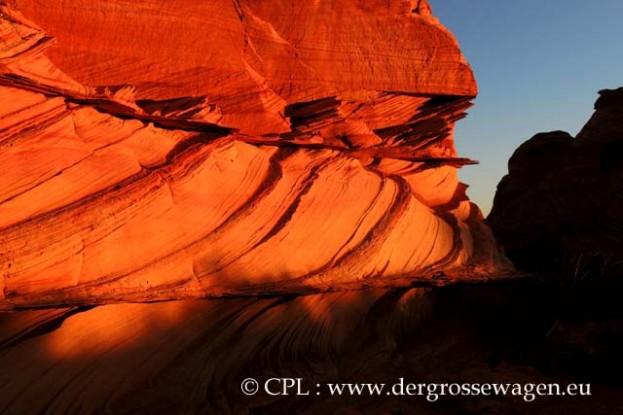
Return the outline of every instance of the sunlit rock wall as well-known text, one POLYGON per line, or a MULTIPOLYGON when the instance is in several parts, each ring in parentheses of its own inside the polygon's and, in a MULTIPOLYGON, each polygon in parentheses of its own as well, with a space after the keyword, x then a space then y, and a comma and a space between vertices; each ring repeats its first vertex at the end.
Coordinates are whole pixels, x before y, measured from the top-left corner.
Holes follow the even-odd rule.
POLYGON ((302 293, 374 286, 404 285, 412 281, 486 277, 511 271, 476 206, 469 202, 456 170, 471 161, 456 154, 452 130, 477 92, 473 75, 452 35, 432 16, 426 1, 210 1, 131 2, 92 0, 38 2, 16 0, 1 5, 0 19, 0 307, 66 305, 249 294, 302 293))

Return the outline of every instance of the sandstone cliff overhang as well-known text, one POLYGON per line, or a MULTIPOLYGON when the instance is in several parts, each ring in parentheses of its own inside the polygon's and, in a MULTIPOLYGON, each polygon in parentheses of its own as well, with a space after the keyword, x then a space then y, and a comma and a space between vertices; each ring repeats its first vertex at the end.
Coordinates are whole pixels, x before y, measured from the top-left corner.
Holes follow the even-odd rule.
POLYGON ((487 278, 511 271, 476 207, 469 202, 455 170, 472 161, 458 156, 453 143, 453 124, 463 116, 477 90, 473 75, 451 34, 431 14, 426 1, 314 2, 253 1, 165 2, 156 7, 150 2, 63 1, 33 2, 13 0, 0 9, 0 308, 44 306, 252 294, 301 293, 384 285, 389 286, 437 278, 487 278))

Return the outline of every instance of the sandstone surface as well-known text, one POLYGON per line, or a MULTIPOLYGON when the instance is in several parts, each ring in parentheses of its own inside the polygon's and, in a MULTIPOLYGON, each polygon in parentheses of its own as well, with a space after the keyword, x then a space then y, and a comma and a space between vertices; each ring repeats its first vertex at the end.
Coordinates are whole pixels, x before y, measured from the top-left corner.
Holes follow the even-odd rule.
POLYGON ((196 1, 26 1, 16 0, 2 5, 0 25, 0 161, 0 304, 2 308, 159 300, 248 294, 303 293, 372 286, 408 285, 412 279, 488 278, 513 271, 457 178, 457 168, 472 162, 456 154, 452 130, 477 93, 474 78, 452 35, 433 17, 425 1, 368 2, 196 1))
MULTIPOLYGON (((537 280, 499 278, 513 270, 457 177, 457 168, 472 162, 456 154, 452 129, 477 93, 473 75, 451 34, 433 17, 427 1, 330 1, 238 0, 233 1, 11 0, 0 5, 0 308, 14 311, 0 312, 0 414, 48 413, 253 414, 464 413, 609 414, 622 412, 620 390, 603 382, 602 371, 620 384, 622 367, 615 321, 586 322, 573 301, 537 280), (240 382, 250 376, 262 381, 274 376, 304 378, 306 387, 333 382, 444 382, 600 382, 593 398, 544 397, 528 404, 516 396, 443 397, 431 404, 422 396, 331 396, 325 388, 316 396, 243 395, 240 382)), ((617 289, 591 299, 581 298, 582 311, 604 314, 619 302, 617 289)))

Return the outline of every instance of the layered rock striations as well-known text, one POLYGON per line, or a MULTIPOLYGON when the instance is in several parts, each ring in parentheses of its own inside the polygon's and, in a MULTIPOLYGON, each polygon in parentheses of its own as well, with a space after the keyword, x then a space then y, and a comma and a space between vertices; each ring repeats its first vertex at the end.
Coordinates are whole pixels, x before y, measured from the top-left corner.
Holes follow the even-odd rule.
POLYGON ((607 274, 620 273, 623 255, 623 87, 615 90, 603 90, 595 104, 595 113, 575 138, 562 131, 537 134, 519 147, 509 161, 509 173, 499 184, 491 213, 487 220, 508 255, 518 267, 533 271, 570 271, 579 276, 587 272, 594 274, 607 274))
POLYGON ((1 6, 0 17, 0 235, 0 307, 52 306, 247 294, 300 293, 396 284, 442 276, 479 278, 512 270, 457 177, 457 168, 472 162, 457 155, 451 133, 477 91, 473 76, 452 35, 431 15, 426 1, 356 2, 213 1, 125 2, 54 0, 46 3, 15 0, 1 6))

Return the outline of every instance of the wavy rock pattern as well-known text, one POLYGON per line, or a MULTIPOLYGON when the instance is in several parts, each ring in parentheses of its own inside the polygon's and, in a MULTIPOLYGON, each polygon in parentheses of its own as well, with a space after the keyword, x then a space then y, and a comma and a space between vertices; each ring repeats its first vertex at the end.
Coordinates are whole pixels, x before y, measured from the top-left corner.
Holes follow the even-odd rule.
POLYGON ((454 122, 462 117, 477 89, 472 74, 451 34, 437 22, 424 1, 352 2, 215 1, 206 3, 184 0, 163 3, 54 0, 46 3, 14 0, 0 10, 0 150, 0 308, 153 300, 247 294, 301 293, 381 285, 403 285, 414 279, 429 280, 442 271, 451 277, 485 278, 512 271, 457 177, 456 169, 472 161, 457 156, 452 135, 454 122))
MULTIPOLYGON (((620 413, 623 403, 619 387, 623 365, 617 319, 603 321, 603 309, 597 323, 585 318, 587 310, 595 314, 608 296, 595 297, 587 304, 587 294, 581 296, 582 319, 575 307, 571 317, 562 313, 561 298, 570 298, 539 281, 520 281, 435 288, 379 289, 272 298, 244 298, 175 301, 144 304, 112 304, 95 307, 21 311, 0 314, 0 414, 88 414, 95 413, 118 414, 399 414, 565 414, 606 415, 620 413), (326 387, 318 389, 314 385, 341 382, 379 382, 390 388, 402 377, 405 383, 438 382, 546 383, 593 382, 592 397, 541 396, 526 404, 520 396, 441 396, 432 404, 423 396, 331 396, 326 387), (262 382, 274 376, 303 378, 303 391, 310 390, 310 396, 270 396, 263 392, 247 397, 240 390, 241 381, 251 376, 262 382), (613 381, 604 383, 601 373, 608 374, 613 381)), ((620 310, 616 289, 606 302, 620 310)))

